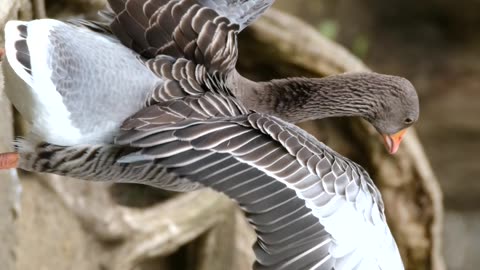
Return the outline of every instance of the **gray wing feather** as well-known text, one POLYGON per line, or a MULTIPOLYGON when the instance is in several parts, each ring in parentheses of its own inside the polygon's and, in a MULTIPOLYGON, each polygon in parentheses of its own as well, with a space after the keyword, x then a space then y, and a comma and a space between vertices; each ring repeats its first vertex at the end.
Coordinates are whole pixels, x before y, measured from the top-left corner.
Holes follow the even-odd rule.
MULTIPOLYGON (((342 177, 339 181, 327 174, 321 181, 318 175, 313 175, 314 169, 307 169, 310 160, 317 161, 313 166, 317 166, 319 159, 313 159, 301 142, 307 140, 300 134, 301 139, 295 139, 295 129, 276 126, 279 120, 256 114, 225 118, 212 117, 185 125, 179 122, 169 125, 166 129, 157 129, 159 142, 166 141, 165 145, 169 145, 165 151, 172 159, 170 149, 176 149, 174 155, 192 156, 197 151, 206 157, 177 168, 169 167, 169 172, 221 191, 238 201, 257 230, 259 243, 256 251, 258 260, 256 269, 289 269, 292 265, 311 266, 318 264, 320 259, 325 258, 322 265, 329 266, 333 265, 328 253, 331 239, 323 227, 301 199, 297 197, 295 189, 287 186, 275 179, 290 178, 293 185, 297 184, 307 189, 317 183, 325 181, 337 185, 321 188, 329 191, 346 192, 347 188, 339 185, 348 185, 342 177), (279 134, 284 131, 292 135, 281 142, 279 134), (175 137, 181 144, 164 139, 169 136, 175 137), (250 143, 241 143, 246 139, 250 143), (276 137, 279 141, 271 140, 276 137), (267 170, 269 175, 263 174, 267 170)), ((138 155, 146 159, 154 158, 156 163, 161 164, 163 157, 157 158, 159 147, 145 147, 132 155, 138 155), (148 148, 155 148, 151 153, 148 148)), ((134 148, 144 144, 142 136, 130 134, 130 140, 123 138, 122 142, 134 148)), ((132 131, 141 134, 152 129, 157 123, 144 125, 132 131)), ((170 111, 172 102, 167 106, 155 105, 160 110, 170 111)), ((151 113, 147 111, 146 116, 142 121, 149 122, 151 113)), ((189 105, 182 100, 177 108, 177 113, 181 114, 180 104, 189 105)), ((201 107, 205 114, 212 114, 207 108, 201 107)), ((225 107, 225 103, 217 102, 214 106, 225 107)), ((142 111, 135 117, 142 120, 142 111)), ((333 198, 329 198, 324 204, 329 204, 333 198)), ((332 269, 320 266, 316 269, 332 269)), ((314 191, 311 196, 319 196, 314 191)))
POLYGON ((246 27, 254 21, 266 11, 274 2, 274 0, 198 0, 198 2, 205 6, 209 7, 213 9, 223 16, 228 18, 231 21, 239 25, 240 25, 240 29, 244 29, 246 27))
POLYGON ((180 99, 187 98, 190 108, 203 115, 220 116, 233 116, 243 114, 249 111, 244 106, 240 104, 238 100, 233 97, 230 92, 223 84, 224 77, 218 73, 212 75, 208 73, 205 66, 197 64, 183 58, 176 59, 170 56, 160 55, 153 59, 146 60, 145 63, 156 75, 164 80, 164 83, 155 88, 147 101, 147 105, 152 105, 159 102, 163 102, 175 99, 180 99), (188 99, 189 96, 199 96, 204 95, 204 99, 188 99))
POLYGON ((239 27, 235 22, 231 22, 227 17, 223 17, 213 7, 201 5, 203 3, 193 0, 174 0, 170 1, 154 0, 109 0, 110 10, 110 28, 123 44, 131 48, 146 58, 153 58, 159 55, 168 55, 174 58, 184 58, 205 66, 209 72, 219 71, 228 72, 235 67, 237 56, 237 34, 239 27))

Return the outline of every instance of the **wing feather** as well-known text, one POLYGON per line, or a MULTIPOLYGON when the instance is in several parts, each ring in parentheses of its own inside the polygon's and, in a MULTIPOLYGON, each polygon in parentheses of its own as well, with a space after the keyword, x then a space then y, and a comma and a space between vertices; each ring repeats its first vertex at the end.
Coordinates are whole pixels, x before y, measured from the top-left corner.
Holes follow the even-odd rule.
POLYGON ((217 11, 221 15, 229 19, 230 21, 240 25, 240 28, 243 29, 253 22, 267 10, 274 2, 274 0, 251 0, 247 1, 241 0, 198 0, 198 2, 205 6, 209 7, 217 11))
POLYGON ((113 33, 125 45, 133 49, 144 57, 151 58, 161 55, 168 55, 175 58, 185 58, 197 64, 204 65, 212 73, 216 71, 227 73, 235 68, 237 57, 237 34, 239 30, 239 25, 217 11, 215 5, 209 6, 198 1, 188 0, 155 1, 151 0, 109 0, 110 11, 105 12, 110 21, 110 28, 113 33))

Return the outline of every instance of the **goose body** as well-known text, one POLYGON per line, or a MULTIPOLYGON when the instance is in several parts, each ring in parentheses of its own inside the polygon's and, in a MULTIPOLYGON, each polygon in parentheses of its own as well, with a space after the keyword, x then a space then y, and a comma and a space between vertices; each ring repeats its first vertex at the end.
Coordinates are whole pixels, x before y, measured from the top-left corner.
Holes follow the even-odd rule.
POLYGON ((50 19, 43 19, 29 22, 10 21, 5 25, 6 48, 6 58, 9 65, 4 65, 5 69, 12 68, 21 80, 15 80, 6 87, 6 93, 11 101, 28 122, 32 123, 32 131, 40 140, 60 145, 71 145, 87 143, 111 142, 122 122, 128 117, 143 107, 146 98, 155 86, 161 85, 162 81, 143 65, 135 53, 121 44, 118 40, 105 35, 100 35, 88 29, 50 19))
POLYGON ((368 120, 382 133, 391 138, 389 149, 394 151, 404 134, 397 135, 418 119, 418 100, 413 86, 403 78, 372 73, 349 74, 320 79, 286 79, 260 83, 253 82, 241 76, 235 69, 237 54, 236 35, 269 7, 274 1, 249 0, 109 0, 111 10, 105 12, 107 23, 83 21, 65 22, 46 20, 27 22, 10 22, 6 27, 8 67, 28 86, 21 89, 10 87, 8 94, 14 104, 33 125, 31 136, 17 142, 17 153, 0 155, 0 167, 18 157, 17 167, 30 171, 60 174, 87 180, 142 183, 161 188, 183 191, 209 187, 224 193, 239 203, 257 232, 255 269, 403 269, 400 254, 386 222, 381 195, 366 172, 360 166, 338 154, 299 128, 289 123, 332 116, 361 116, 368 120))

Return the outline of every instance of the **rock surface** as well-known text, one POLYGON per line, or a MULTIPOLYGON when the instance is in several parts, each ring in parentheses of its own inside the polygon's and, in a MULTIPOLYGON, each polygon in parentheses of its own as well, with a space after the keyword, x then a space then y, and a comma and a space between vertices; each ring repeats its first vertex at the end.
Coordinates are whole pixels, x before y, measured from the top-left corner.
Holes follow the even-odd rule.
POLYGON ((16 270, 73 270, 102 269, 101 265, 109 262, 103 261, 106 257, 99 243, 84 229, 76 216, 50 188, 45 184, 44 180, 33 174, 22 174, 22 185, 24 190, 21 201, 22 212, 17 221, 17 249, 16 270))

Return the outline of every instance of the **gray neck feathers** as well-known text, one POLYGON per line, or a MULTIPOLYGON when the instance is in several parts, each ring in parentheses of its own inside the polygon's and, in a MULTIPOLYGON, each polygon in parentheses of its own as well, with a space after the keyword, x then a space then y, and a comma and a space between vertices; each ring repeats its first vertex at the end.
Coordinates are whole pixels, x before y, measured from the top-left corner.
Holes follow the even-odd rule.
POLYGON ((296 78, 283 79, 260 83, 250 81, 237 75, 234 94, 249 108, 259 112, 271 114, 293 123, 314 119, 333 117, 360 116, 368 120, 374 119, 377 114, 377 110, 386 106, 382 97, 383 91, 371 91, 379 87, 377 80, 372 80, 373 73, 353 73, 333 76, 320 79, 296 78))

